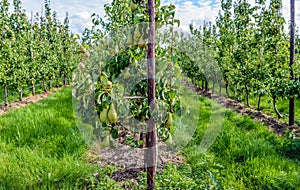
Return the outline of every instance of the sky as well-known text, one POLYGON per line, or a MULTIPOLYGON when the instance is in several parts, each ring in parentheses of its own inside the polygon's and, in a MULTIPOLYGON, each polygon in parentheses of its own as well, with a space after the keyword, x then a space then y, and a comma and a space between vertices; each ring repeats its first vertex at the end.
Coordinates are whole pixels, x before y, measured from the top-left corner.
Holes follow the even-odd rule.
MULTIPOLYGON (((94 13, 104 17, 104 5, 113 1, 111 0, 51 0, 51 6, 52 10, 56 11, 59 19, 62 23, 63 21, 67 10, 70 18, 71 31, 74 33, 81 33, 86 27, 89 28, 92 26, 90 15, 94 13)), ((188 25, 192 22, 196 25, 200 25, 204 20, 210 21, 214 21, 220 9, 220 0, 187 0, 189 1, 181 0, 161 0, 162 4, 171 3, 176 6, 176 16, 181 22, 181 28, 188 29, 188 25)), ((26 10, 28 17, 30 17, 31 11, 36 12, 40 12, 44 0, 22 0, 22 8, 26 10)), ((290 20, 289 5, 290 0, 283 0, 283 14, 287 21, 290 20)), ((300 25, 300 0, 295 0, 296 4, 295 11, 296 9, 296 22, 299 27, 300 25)), ((249 0, 250 3, 254 3, 256 0, 249 0)), ((12 0, 9 0, 11 4, 12 4, 12 0)))

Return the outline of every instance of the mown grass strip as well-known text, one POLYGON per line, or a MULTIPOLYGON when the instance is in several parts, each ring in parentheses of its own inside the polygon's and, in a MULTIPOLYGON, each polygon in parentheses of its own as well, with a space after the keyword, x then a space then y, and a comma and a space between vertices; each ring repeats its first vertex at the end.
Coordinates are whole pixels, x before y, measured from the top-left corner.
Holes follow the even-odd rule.
MULTIPOLYGON (((266 127, 259 123, 254 121, 247 116, 242 116, 237 114, 233 111, 225 110, 225 117, 221 132, 218 135, 217 139, 207 152, 203 153, 199 146, 203 138, 206 129, 210 121, 209 117, 216 111, 223 111, 216 109, 212 109, 215 103, 206 98, 200 97, 199 100, 201 105, 200 110, 199 124, 191 142, 184 148, 183 153, 187 159, 187 162, 181 166, 168 165, 162 174, 157 175, 158 188, 163 189, 300 189, 300 161, 295 157, 288 158, 286 155, 287 144, 286 143, 287 139, 278 136, 268 131, 266 127)), ((213 122, 218 123, 218 121, 213 122)))
POLYGON ((109 179, 106 174, 108 172, 90 164, 88 158, 85 156, 88 148, 79 133, 75 124, 72 107, 71 86, 61 90, 45 99, 34 104, 21 109, 8 111, 6 115, 0 117, 0 189, 82 189, 93 185, 95 180, 92 176, 93 173, 98 172, 101 178, 107 185, 102 186, 106 189, 116 184, 114 181, 109 179))
MULTIPOLYGON (((232 111, 211 108, 215 103, 208 99, 199 96, 200 113, 199 123, 192 139, 182 152, 188 161, 181 166, 167 165, 163 172, 157 175, 157 189, 300 189, 300 163, 295 157, 288 158, 285 154, 285 139, 269 132, 266 127, 245 116, 241 116, 232 111), (209 122, 211 121, 209 117, 219 111, 226 111, 222 129, 213 145, 204 153, 199 148, 209 122)), ((89 163, 89 159, 85 156, 88 148, 82 139, 75 124, 72 107, 71 92, 71 87, 68 87, 35 104, 16 110, 11 110, 4 116, 0 116, 0 189, 121 189, 121 184, 114 181, 109 177, 116 168, 111 166, 103 168, 89 163), (93 173, 99 173, 96 177, 93 173)), ((145 174, 141 174, 138 186, 126 181, 123 186, 133 189, 145 189, 145 174)))

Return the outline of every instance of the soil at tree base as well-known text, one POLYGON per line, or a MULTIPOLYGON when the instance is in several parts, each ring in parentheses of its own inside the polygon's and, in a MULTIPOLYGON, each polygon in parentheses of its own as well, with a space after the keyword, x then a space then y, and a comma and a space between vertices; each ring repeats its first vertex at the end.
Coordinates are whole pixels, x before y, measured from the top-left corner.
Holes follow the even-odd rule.
POLYGON ((43 99, 48 97, 50 95, 56 92, 62 88, 64 87, 60 87, 58 88, 54 88, 50 91, 44 92, 40 94, 30 95, 26 97, 24 97, 22 101, 15 101, 11 103, 6 106, 4 105, 0 105, 0 115, 2 115, 6 113, 7 111, 15 109, 22 108, 30 104, 33 104, 43 99))
MULTIPOLYGON (((111 178, 117 182, 121 182, 130 181, 137 185, 138 179, 139 174, 145 171, 144 162, 144 154, 145 148, 131 148, 125 141, 126 136, 130 137, 135 136, 128 130, 122 128, 119 132, 119 136, 117 139, 113 140, 115 144, 113 149, 109 147, 105 148, 93 147, 89 153, 89 157, 94 158, 91 164, 97 164, 104 168, 107 165, 115 165, 118 169, 112 174, 111 178)), ((175 164, 179 165, 185 162, 185 159, 177 153, 169 149, 164 142, 159 139, 157 146, 158 150, 157 163, 157 173, 161 172, 164 167, 165 163, 175 164)), ((93 176, 97 177, 97 173, 93 176)))

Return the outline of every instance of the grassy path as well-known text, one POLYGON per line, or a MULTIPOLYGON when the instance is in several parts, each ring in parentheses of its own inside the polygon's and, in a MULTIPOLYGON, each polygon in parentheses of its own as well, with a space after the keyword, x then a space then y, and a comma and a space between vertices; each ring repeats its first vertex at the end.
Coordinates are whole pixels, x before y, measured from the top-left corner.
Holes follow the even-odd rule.
MULTIPOLYGON (((288 158, 286 152, 289 148, 287 140, 268 131, 266 127, 259 123, 254 121, 250 117, 239 115, 233 111, 226 110, 222 129, 212 147, 204 154, 199 147, 210 119, 210 115, 217 110, 211 108, 216 104, 209 99, 200 97, 200 118, 199 125, 193 139, 183 151, 183 155, 187 158, 187 162, 180 167, 170 166, 165 169, 164 173, 158 176, 159 185, 163 189, 173 188, 186 189, 234 189, 238 190, 247 189, 300 189, 300 162, 296 158, 292 156, 288 158)), ((296 153, 299 159, 300 153, 296 153)))
POLYGON ((87 148, 78 131, 74 121, 72 106, 71 91, 71 87, 68 87, 35 104, 29 105, 25 108, 15 110, 11 110, 4 116, 0 116, 0 189, 80 189, 87 187, 92 183, 89 180, 94 172, 98 170, 96 166, 90 165, 85 155, 87 148))
MULTIPOLYGON (((0 116, 0 189, 116 189, 122 186, 109 178, 116 169, 111 165, 104 168, 90 164, 90 160, 86 155, 88 149, 81 137, 75 125, 72 107, 71 92, 71 87, 68 87, 35 104, 16 110, 11 110, 4 116, 0 116)), ((231 111, 226 110, 224 122, 222 129, 213 145, 207 152, 203 153, 198 147, 201 142, 209 121, 209 116, 221 109, 212 109, 215 103, 208 99, 199 97, 200 111, 199 125, 190 143, 183 149, 182 153, 186 158, 187 162, 180 166, 167 165, 161 174, 157 174, 157 189, 289 189, 300 189, 300 164, 295 155, 286 156, 289 141, 271 133, 262 125, 245 116, 241 116, 231 111)), ((138 185, 128 181, 122 185, 130 189, 144 189, 146 177, 144 173, 138 177, 138 185)))

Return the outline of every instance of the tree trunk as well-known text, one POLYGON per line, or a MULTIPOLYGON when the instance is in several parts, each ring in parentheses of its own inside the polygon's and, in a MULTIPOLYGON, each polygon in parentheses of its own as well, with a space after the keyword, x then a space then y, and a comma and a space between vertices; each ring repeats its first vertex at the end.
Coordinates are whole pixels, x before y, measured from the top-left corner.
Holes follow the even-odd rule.
POLYGON ((42 78, 42 83, 44 92, 47 92, 46 83, 45 78, 42 78))
POLYGON ((4 84, 4 105, 7 106, 8 104, 8 97, 7 90, 7 86, 8 85, 4 84))
POLYGON ((214 94, 215 86, 215 81, 211 81, 213 82, 212 87, 212 94, 214 94))
POLYGON ((229 97, 229 89, 228 91, 229 85, 227 80, 226 79, 225 88, 226 92, 226 96, 229 97))
POLYGON ((219 96, 222 96, 222 84, 223 83, 219 82, 219 96))
POLYGON ((56 77, 56 83, 55 87, 58 88, 59 86, 59 79, 60 78, 56 77))
POLYGON ((246 104, 249 108, 250 105, 249 104, 249 89, 247 84, 245 85, 246 97, 246 104))
POLYGON ((36 84, 32 83, 32 95, 35 96, 35 85, 36 84))
POLYGON ((66 75, 64 73, 62 77, 63 82, 63 86, 66 86, 66 75))
POLYGON ((261 109, 260 102, 261 104, 261 95, 259 93, 258 97, 257 106, 257 110, 260 111, 261 109))
POLYGON ((53 85, 52 77, 50 78, 50 82, 49 87, 51 91, 52 88, 52 83, 53 85))
POLYGON ((292 96, 289 100, 289 126, 291 126, 295 124, 295 117, 294 119, 295 111, 295 98, 293 97, 292 96))
POLYGON ((204 79, 202 79, 202 83, 201 88, 203 91, 205 84, 204 83, 204 79))
POLYGON ((22 101, 23 99, 23 92, 22 88, 19 92, 19 101, 22 101))
POLYGON ((238 83, 235 83, 235 99, 239 102, 241 102, 240 96, 238 90, 238 83))
POLYGON ((209 85, 208 82, 209 84, 208 80, 205 79, 205 91, 208 92, 209 90, 209 85))
POLYGON ((276 104, 276 98, 274 97, 272 98, 273 108, 274 110, 278 118, 278 119, 282 118, 282 116, 278 110, 276 104))

